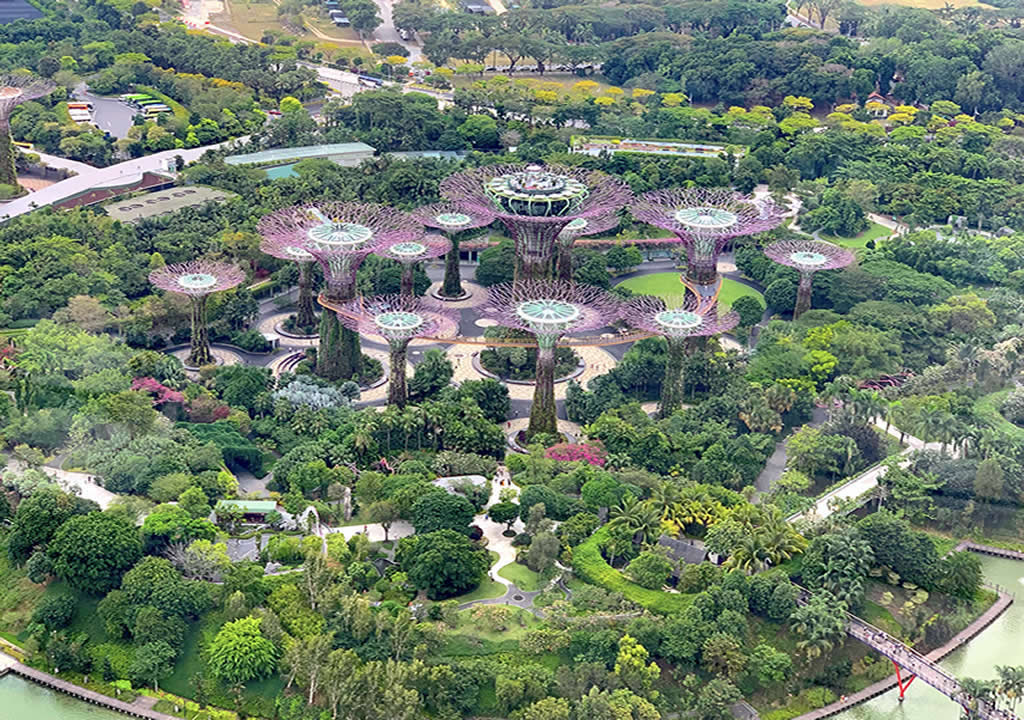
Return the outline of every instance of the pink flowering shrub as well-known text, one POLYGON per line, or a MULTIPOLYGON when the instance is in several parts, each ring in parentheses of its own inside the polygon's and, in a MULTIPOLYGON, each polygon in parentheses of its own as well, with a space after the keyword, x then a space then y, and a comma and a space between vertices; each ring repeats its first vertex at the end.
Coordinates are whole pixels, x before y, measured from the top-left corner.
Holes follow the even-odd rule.
POLYGON ((188 403, 187 409, 189 420, 196 423, 210 423, 227 418, 230 413, 230 407, 212 396, 208 395, 200 395, 188 403))
POLYGON ((606 451, 599 446, 581 443, 574 444, 566 443, 561 443, 548 448, 545 454, 545 458, 561 461, 583 461, 598 467, 603 467, 606 461, 606 451))
POLYGON ((172 389, 165 386, 155 379, 151 377, 138 377, 133 380, 131 387, 132 390, 145 392, 153 395, 153 406, 161 405, 165 403, 184 403, 184 398, 183 393, 172 389))

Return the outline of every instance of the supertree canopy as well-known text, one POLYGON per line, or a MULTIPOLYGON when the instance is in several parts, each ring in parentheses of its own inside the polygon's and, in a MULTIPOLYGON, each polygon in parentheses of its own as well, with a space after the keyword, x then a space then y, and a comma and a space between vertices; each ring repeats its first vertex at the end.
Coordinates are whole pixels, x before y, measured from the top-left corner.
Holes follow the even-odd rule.
POLYGON ((360 335, 377 335, 386 339, 390 349, 390 381, 388 397, 389 404, 404 408, 408 398, 406 378, 406 357, 408 345, 413 338, 454 334, 457 327, 455 317, 448 311, 426 303, 422 299, 401 295, 384 295, 367 298, 357 298, 337 308, 338 317, 344 325, 360 335))
POLYGON ((311 265, 315 260, 313 256, 300 245, 291 242, 284 238, 270 237, 264 237, 260 247, 262 252, 280 259, 292 261, 297 264, 299 273, 297 307, 297 311, 295 319, 296 326, 300 328, 312 328, 316 323, 315 308, 311 285, 311 265))
POLYGON ((563 335, 601 328, 615 321, 619 316, 619 302, 615 297, 597 287, 567 283, 555 280, 523 280, 518 282, 495 285, 489 288, 489 303, 482 313, 501 325, 526 331, 534 334, 538 346, 535 388, 527 437, 531 437, 538 433, 558 433, 554 392, 555 346, 563 335))
POLYGON ((6 184, 18 187, 13 143, 10 133, 10 116, 15 107, 24 103, 50 94, 57 87, 53 81, 33 75, 21 73, 0 75, 0 184, 6 184))
POLYGON ((451 240, 451 248, 446 255, 445 274, 439 294, 442 298, 462 298, 465 294, 462 288, 459 263, 459 246, 463 233, 489 225, 495 220, 494 212, 483 212, 480 208, 474 209, 454 203, 444 202, 415 209, 412 213, 413 217, 424 226, 442 231, 451 240))
POLYGON ((451 251, 451 242, 444 236, 437 234, 426 234, 416 239, 398 241, 387 243, 378 248, 376 255, 398 261, 403 267, 401 282, 401 294, 411 298, 414 293, 414 270, 416 263, 442 256, 451 251))
POLYGON ((244 272, 234 264, 202 260, 196 260, 158 268, 150 273, 149 280, 155 286, 166 291, 188 295, 191 301, 191 346, 187 364, 196 367, 212 364, 213 360, 210 350, 205 314, 207 297, 212 293, 232 288, 240 284, 245 278, 244 272))
POLYGON ((559 234, 575 219, 588 220, 613 213, 629 201, 631 194, 625 183, 602 172, 562 166, 516 165, 495 165, 466 171, 450 176, 441 182, 441 193, 447 198, 477 212, 491 212, 505 225, 515 241, 517 262, 517 278, 539 279, 549 275, 551 260, 559 234))
POLYGON ((661 417, 670 417, 682 404, 683 390, 682 375, 686 352, 686 339, 716 335, 729 331, 739 323, 739 315, 732 311, 719 315, 716 301, 703 299, 695 293, 686 296, 684 304, 677 308, 669 307, 661 297, 643 296, 629 300, 624 307, 622 317, 630 326, 662 335, 667 339, 668 355, 660 400, 659 413, 661 417))
MULTIPOLYGON (((309 252, 322 267, 325 281, 324 295, 331 303, 343 303, 355 298, 356 270, 367 255, 388 243, 415 240, 421 235, 422 229, 409 215, 382 205, 338 202, 296 206, 273 213, 261 219, 259 226, 260 234, 277 242, 295 245, 309 252)), ((362 370, 358 334, 342 327, 335 313, 323 312, 321 316, 317 362, 317 374, 332 380, 354 378, 362 370)))
POLYGON ((676 188, 650 192, 638 197, 629 210, 636 219, 670 231, 677 235, 686 248, 689 262, 688 276, 704 296, 711 295, 717 287, 717 265, 718 255, 732 238, 767 231, 781 223, 781 213, 771 200, 759 201, 729 189, 713 188, 676 188))
POLYGON ((612 212, 605 215, 591 218, 576 218, 566 225, 557 238, 556 276, 562 281, 571 281, 573 272, 572 255, 572 248, 577 238, 602 233, 617 227, 620 221, 617 212, 612 212))
POLYGON ((768 245, 764 250, 765 255, 774 262, 794 268, 799 272, 799 281, 794 312, 794 320, 811 307, 812 277, 814 273, 820 270, 838 269, 852 264, 856 258, 852 252, 831 243, 810 239, 805 240, 785 240, 768 245))

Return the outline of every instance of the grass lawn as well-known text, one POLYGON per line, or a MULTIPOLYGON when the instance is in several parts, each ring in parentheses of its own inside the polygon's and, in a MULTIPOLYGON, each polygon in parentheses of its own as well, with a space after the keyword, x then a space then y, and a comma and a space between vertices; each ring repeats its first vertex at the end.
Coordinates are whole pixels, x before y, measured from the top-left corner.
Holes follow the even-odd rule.
POLYGON ((988 422, 992 427, 1005 433, 1018 441, 1024 441, 1024 429, 1008 421, 1000 412, 1000 407, 1010 393, 1011 389, 1006 389, 982 397, 975 402, 974 411, 984 420, 988 422))
POLYGON ((502 577, 512 582, 520 589, 529 592, 540 590, 545 583, 541 575, 518 563, 513 562, 501 568, 497 573, 502 577))
MULTIPOLYGON (((682 298, 684 289, 680 280, 681 272, 665 272, 633 277, 618 284, 627 288, 638 294, 653 295, 669 300, 678 300, 682 298)), ((723 278, 719 301, 720 305, 730 307, 739 297, 747 295, 757 297, 763 304, 764 300, 761 293, 750 287, 729 278, 723 278)))
POLYGON ((892 234, 892 230, 877 223, 872 222, 869 227, 856 236, 852 237, 832 236, 824 234, 821 235, 822 239, 832 242, 848 249, 855 250, 866 248, 868 241, 887 237, 892 234))
POLYGON ((488 655, 499 653, 513 653, 519 651, 519 642, 528 630, 535 628, 540 622, 533 614, 526 610, 509 606, 477 606, 481 607, 503 607, 510 611, 506 630, 496 631, 483 628, 481 623, 477 622, 472 615, 475 608, 470 608, 459 612, 460 624, 458 629, 445 635, 446 642, 439 653, 441 657, 458 657, 488 655))

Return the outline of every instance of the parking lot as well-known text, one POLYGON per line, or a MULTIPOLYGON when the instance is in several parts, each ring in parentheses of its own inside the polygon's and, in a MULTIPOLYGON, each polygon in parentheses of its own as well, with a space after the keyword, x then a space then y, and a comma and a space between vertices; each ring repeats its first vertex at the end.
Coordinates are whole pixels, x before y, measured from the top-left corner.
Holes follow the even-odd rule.
POLYGON ((136 111, 115 97, 107 97, 95 95, 86 90, 84 85, 79 85, 72 94, 75 99, 93 104, 93 119, 95 123, 102 131, 110 133, 115 138, 125 137, 133 124, 133 118, 136 111))

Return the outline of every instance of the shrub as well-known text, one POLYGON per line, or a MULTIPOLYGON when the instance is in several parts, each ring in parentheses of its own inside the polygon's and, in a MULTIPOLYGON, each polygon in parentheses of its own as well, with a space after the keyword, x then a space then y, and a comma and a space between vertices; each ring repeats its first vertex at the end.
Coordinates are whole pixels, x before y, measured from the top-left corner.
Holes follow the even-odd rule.
POLYGON ((1005 418, 1011 422, 1018 425, 1024 425, 1024 389, 1016 389, 1007 396, 1002 405, 1000 411, 1005 418))
POLYGON ((32 622, 43 625, 47 630, 52 631, 63 629, 69 625, 74 614, 76 604, 75 599, 70 595, 65 594, 55 596, 45 597, 36 608, 32 616, 32 622))
POLYGON ((265 353, 270 352, 273 348, 273 343, 255 328, 250 330, 233 333, 230 337, 230 342, 236 346, 246 351, 256 353, 265 353))

